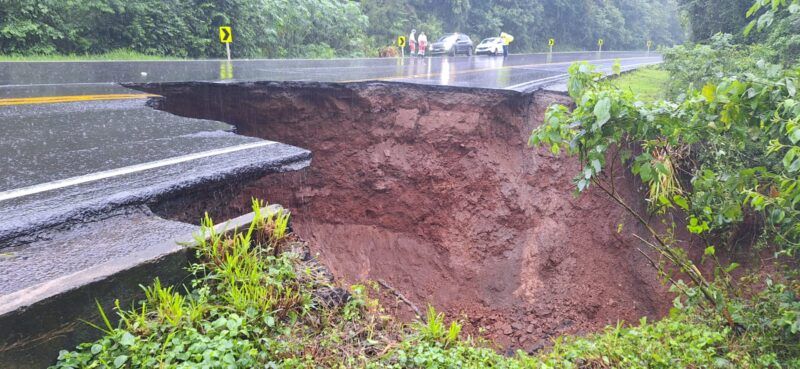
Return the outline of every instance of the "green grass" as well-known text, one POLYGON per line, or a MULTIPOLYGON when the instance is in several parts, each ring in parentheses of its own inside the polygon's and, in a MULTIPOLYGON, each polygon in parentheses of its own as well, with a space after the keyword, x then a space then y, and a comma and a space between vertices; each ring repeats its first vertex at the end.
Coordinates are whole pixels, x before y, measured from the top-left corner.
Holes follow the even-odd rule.
POLYGON ((669 77, 669 72, 653 67, 651 67, 624 74, 611 80, 611 84, 622 89, 629 89, 638 97, 643 100, 650 101, 654 101, 665 97, 666 84, 669 77))
POLYGON ((123 60, 127 61, 170 60, 185 60, 181 58, 150 55, 144 54, 126 49, 119 49, 104 54, 88 55, 62 55, 58 54, 38 55, 4 55, 0 54, 0 62, 24 62, 47 61, 57 62, 60 61, 108 61, 123 60))
MULTIPOLYGON (((98 341, 83 343, 73 351, 62 350, 53 369, 104 368, 146 369, 155 368, 222 368, 239 369, 262 368, 316 369, 321 368, 415 369, 484 368, 513 369, 616 369, 731 368, 764 369, 800 367, 800 360, 787 361, 781 367, 775 343, 792 346, 797 341, 784 337, 773 337, 770 345, 760 338, 764 329, 735 333, 718 318, 706 319, 691 308, 673 309, 669 317, 652 323, 644 319, 635 325, 618 324, 606 327, 603 331, 583 337, 560 337, 552 341, 552 347, 534 354, 519 352, 512 356, 498 354, 491 343, 461 332, 461 322, 449 320, 430 306, 426 317, 410 324, 395 321, 375 298, 381 293, 377 283, 349 286, 349 296, 342 302, 333 297, 338 288, 316 261, 303 257, 309 246, 285 229, 288 213, 273 212, 262 202, 254 201, 255 220, 249 228, 225 234, 216 233, 210 218, 206 217, 196 239, 197 262, 189 268, 194 277, 190 288, 163 286, 158 279, 143 289, 147 299, 128 309, 114 304, 120 322, 114 327, 101 308, 103 322, 95 326, 104 334, 98 341)), ((763 317, 781 301, 770 301, 766 309, 742 309, 744 314, 763 317)))

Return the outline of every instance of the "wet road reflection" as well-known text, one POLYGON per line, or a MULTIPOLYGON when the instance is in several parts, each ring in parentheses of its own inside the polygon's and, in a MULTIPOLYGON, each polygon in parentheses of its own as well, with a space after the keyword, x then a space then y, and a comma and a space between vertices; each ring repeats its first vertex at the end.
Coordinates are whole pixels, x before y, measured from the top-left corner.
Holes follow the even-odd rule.
POLYGON ((68 88, 74 89, 83 86, 125 83, 237 80, 235 81, 299 81, 344 82, 379 80, 489 88, 507 88, 564 73, 572 62, 584 60, 603 65, 610 64, 619 59, 623 66, 661 62, 660 56, 641 52, 583 52, 574 53, 511 55, 507 58, 491 56, 416 58, 404 58, 312 60, 236 60, 232 62, 214 60, 198 61, 79 62, 54 62, 0 63, 0 97, 18 97, 25 89, 34 86, 41 92, 48 88, 47 94, 53 94, 68 88))

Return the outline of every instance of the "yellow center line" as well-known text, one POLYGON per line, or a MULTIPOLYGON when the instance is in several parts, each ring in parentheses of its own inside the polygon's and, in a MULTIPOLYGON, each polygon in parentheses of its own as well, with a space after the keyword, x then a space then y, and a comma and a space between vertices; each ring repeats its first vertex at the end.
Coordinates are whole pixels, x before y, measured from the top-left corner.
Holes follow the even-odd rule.
MULTIPOLYGON (((503 70, 521 68, 527 68, 539 66, 547 66, 570 65, 580 61, 568 61, 570 62, 546 63, 542 63, 519 65, 481 68, 449 73, 449 75, 455 75, 481 72, 499 70, 503 70)), ((341 81, 343 83, 347 83, 373 81, 391 81, 395 80, 437 77, 442 75, 443 73, 438 72, 436 73, 427 73, 404 76, 382 77, 370 78, 353 80, 341 81)), ((640 59, 644 57, 631 57, 629 58, 618 58, 606 59, 586 60, 589 62, 599 62, 621 60, 619 61, 638 59, 640 59)))
POLYGON ((0 99, 0 106, 24 105, 41 104, 66 103, 73 102, 95 101, 108 100, 146 99, 160 96, 153 94, 97 94, 95 95, 83 95, 61 96, 33 97, 0 99))

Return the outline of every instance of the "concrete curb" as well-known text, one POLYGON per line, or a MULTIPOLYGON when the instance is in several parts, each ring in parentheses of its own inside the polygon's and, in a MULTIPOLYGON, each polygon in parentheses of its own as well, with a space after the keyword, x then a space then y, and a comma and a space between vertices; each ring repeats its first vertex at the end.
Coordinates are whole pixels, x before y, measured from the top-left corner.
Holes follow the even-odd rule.
MULTIPOLYGON (((110 319, 116 322, 116 315, 111 311, 117 298, 123 308, 129 306, 145 297, 140 285, 149 285, 157 276, 166 285, 184 285, 190 275, 185 268, 195 259, 194 250, 184 245, 192 245, 195 241, 193 235, 183 235, 174 241, 161 244, 122 260, 116 260, 97 265, 78 272, 0 297, 0 369, 24 369, 45 368, 53 364, 60 350, 71 349, 80 343, 98 339, 102 333, 84 322, 99 322, 100 316, 96 303, 100 304, 110 319)), ((248 227, 255 217, 253 212, 214 226, 220 233, 248 227)), ((280 205, 270 205, 273 211, 280 209, 280 205)))

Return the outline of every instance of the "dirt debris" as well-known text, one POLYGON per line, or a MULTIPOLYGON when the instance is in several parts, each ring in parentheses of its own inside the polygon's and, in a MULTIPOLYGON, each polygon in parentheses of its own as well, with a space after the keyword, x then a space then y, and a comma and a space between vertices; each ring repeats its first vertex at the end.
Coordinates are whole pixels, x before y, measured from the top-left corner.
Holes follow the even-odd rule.
MULTIPOLYGON (((542 121, 545 109, 552 103, 570 103, 563 95, 413 85, 375 82, 350 84, 289 83, 163 84, 137 87, 166 97, 158 107, 180 115, 221 120, 236 125, 239 133, 274 140, 310 149, 315 155, 310 169, 268 176, 230 193, 230 214, 246 210, 251 197, 264 198, 294 210, 294 230, 313 245, 313 250, 337 277, 349 282, 384 280, 421 308, 429 303, 453 317, 468 317, 468 331, 493 339, 505 349, 539 350, 555 335, 590 332, 619 320, 636 321, 643 316, 656 317, 666 313, 670 299, 651 266, 634 248, 639 244, 628 233, 639 226, 620 209, 596 190, 575 198, 571 177, 579 164, 572 158, 555 158, 546 151, 529 149, 526 144, 530 131, 542 121), (616 232, 621 224, 625 232, 616 232)), ((634 199, 638 198, 633 179, 622 177, 623 191, 634 199)))

